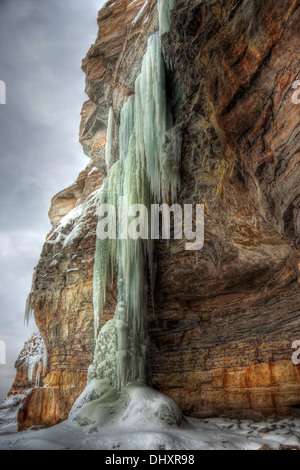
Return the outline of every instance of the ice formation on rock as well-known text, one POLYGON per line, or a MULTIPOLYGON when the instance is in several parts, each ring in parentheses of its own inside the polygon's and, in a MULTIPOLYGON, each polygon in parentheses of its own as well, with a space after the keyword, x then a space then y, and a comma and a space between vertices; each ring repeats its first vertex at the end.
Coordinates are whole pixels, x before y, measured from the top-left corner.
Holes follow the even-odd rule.
POLYGON ((31 293, 29 293, 28 297, 27 297, 25 306, 24 323, 28 325, 32 314, 31 301, 31 293))
POLYGON ((17 360, 17 365, 23 365, 27 366, 27 371, 28 381, 33 384, 34 382, 34 387, 39 387, 40 381, 40 376, 42 372, 45 373, 47 367, 48 357, 47 349, 44 341, 42 337, 37 333, 33 333, 31 337, 25 344, 17 360))
MULTIPOLYGON (((162 48, 160 34, 156 33, 149 38, 147 50, 143 58, 141 72, 135 83, 135 93, 124 104, 120 114, 119 141, 119 161, 110 168, 102 188, 100 202, 101 216, 105 216, 105 209, 112 206, 116 209, 107 214, 106 220, 110 237, 97 236, 94 275, 95 336, 98 332, 99 320, 105 301, 107 283, 113 281, 114 275, 118 274, 118 302, 114 318, 99 333, 96 344, 93 364, 89 369, 88 378, 89 382, 95 379, 109 379, 111 385, 119 391, 130 382, 147 383, 147 334, 146 321, 147 299, 147 279, 154 280, 154 244, 152 238, 141 234, 141 226, 145 227, 149 226, 149 220, 139 226, 140 234, 135 226, 136 239, 127 236, 130 229, 127 225, 128 215, 136 215, 129 212, 129 208, 136 207, 137 213, 142 217, 140 205, 148 209, 148 215, 152 203, 175 201, 180 182, 179 169, 181 150, 181 126, 174 126, 172 111, 167 92, 167 75, 162 48), (117 233, 110 231, 117 221, 117 233)), ((109 169, 111 159, 112 145, 113 111, 110 107, 107 136, 106 161, 109 169)), ((169 12, 159 2, 159 9, 163 32, 168 30, 169 12)), ((165 2, 170 6, 174 6, 174 2, 165 2)))
POLYGON ((159 31, 160 35, 162 35, 170 30, 170 23, 171 11, 174 7, 176 2, 176 0, 157 0, 157 4, 159 15, 159 31))
POLYGON ((111 166, 112 152, 112 145, 114 126, 114 112, 112 107, 110 107, 108 117, 107 133, 106 140, 105 158, 106 162, 107 170, 109 170, 111 166))

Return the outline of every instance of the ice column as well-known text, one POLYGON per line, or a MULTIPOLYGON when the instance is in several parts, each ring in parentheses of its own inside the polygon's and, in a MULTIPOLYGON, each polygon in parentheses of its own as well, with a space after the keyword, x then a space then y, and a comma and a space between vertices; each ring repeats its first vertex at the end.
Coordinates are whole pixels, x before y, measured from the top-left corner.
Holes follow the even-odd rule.
MULTIPOLYGON (((135 94, 130 97, 121 109, 119 133, 119 161, 110 168, 101 190, 100 204, 108 204, 114 207, 113 216, 107 215, 107 224, 113 221, 109 217, 116 217, 117 226, 116 237, 112 239, 101 239, 97 236, 94 275, 94 290, 95 334, 97 338, 93 365, 89 369, 88 380, 108 378, 111 384, 120 391, 128 382, 147 382, 147 348, 148 340, 146 322, 148 291, 148 276, 153 283, 155 273, 154 262, 154 243, 151 239, 149 224, 150 207, 152 203, 175 201, 180 182, 179 169, 181 150, 181 126, 174 126, 172 112, 167 91, 167 76, 160 36, 164 32, 168 30, 170 22, 170 8, 175 5, 175 0, 163 0, 158 2, 160 22, 160 32, 149 37, 147 50, 143 59, 141 71, 135 83, 135 94), (114 318, 101 329, 98 336, 99 321, 105 302, 107 284, 112 283, 117 272, 118 300, 114 318), (143 215, 139 210, 139 215, 143 221, 144 232, 140 232, 135 239, 127 236, 132 222, 129 209, 141 205, 147 209, 143 215)), ((106 159, 109 167, 113 127, 113 112, 110 108, 107 137, 106 159)))
POLYGON ((107 170, 109 170, 111 166, 112 156, 112 143, 113 139, 114 121, 114 114, 113 109, 114 108, 110 107, 108 117, 108 121, 107 132, 106 141, 105 158, 106 162, 107 170))
POLYGON ((157 0, 157 3, 159 15, 159 29, 160 35, 162 35, 170 30, 170 11, 174 8, 176 1, 177 0, 157 0))

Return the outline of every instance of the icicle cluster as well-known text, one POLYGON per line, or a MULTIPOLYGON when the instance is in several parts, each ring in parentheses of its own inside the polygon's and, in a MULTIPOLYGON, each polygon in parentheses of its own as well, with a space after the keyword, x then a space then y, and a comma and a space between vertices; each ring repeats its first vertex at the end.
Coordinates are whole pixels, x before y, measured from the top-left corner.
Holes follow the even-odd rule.
POLYGON ((48 354, 46 346, 42 338, 39 336, 38 338, 39 340, 36 346, 35 352, 29 356, 28 361, 28 380, 31 384, 34 380, 34 373, 35 375, 35 387, 39 387, 40 381, 41 372, 45 373, 47 366, 48 358, 48 354))
POLYGON ((177 0, 157 0, 157 4, 159 15, 159 31, 160 35, 162 35, 170 30, 170 17, 171 17, 170 13, 173 8, 174 8, 176 1, 177 0))
POLYGON ((147 279, 154 281, 154 267, 153 258, 154 244, 150 237, 141 237, 136 240, 128 237, 127 215, 130 205, 141 204, 147 208, 149 214, 151 204, 170 200, 175 201, 180 182, 179 169, 181 150, 181 130, 179 126, 174 127, 171 107, 168 99, 166 85, 166 69, 160 36, 170 28, 170 7, 174 6, 175 0, 163 0, 158 2, 160 22, 160 32, 149 37, 147 50, 143 59, 141 71, 135 83, 135 94, 128 99, 120 112, 119 146, 120 160, 110 168, 112 148, 113 124, 113 109, 110 109, 107 135, 106 156, 108 174, 101 191, 100 205, 109 204, 115 207, 115 215, 108 215, 107 225, 114 224, 110 217, 117 217, 117 230, 114 236, 104 240, 97 238, 95 259, 93 296, 95 317, 95 335, 97 336, 99 325, 99 318, 105 305, 107 282, 113 283, 114 274, 118 273, 118 302, 114 318, 101 329, 96 343, 94 361, 89 370, 88 380, 107 378, 114 387, 120 390, 129 382, 146 382, 147 376, 146 358, 147 346, 146 312, 147 308, 147 279))
POLYGON ((31 337, 25 344, 16 362, 16 366, 27 366, 27 371, 28 381, 31 383, 35 383, 35 387, 39 387, 41 372, 45 373, 47 368, 48 356, 47 349, 43 339, 38 333, 33 333, 31 337))
POLYGON ((112 154, 112 143, 113 139, 114 121, 114 114, 113 109, 114 108, 110 107, 108 117, 107 133, 106 140, 105 158, 106 162, 107 170, 109 170, 111 166, 112 154))
MULTIPOLYGON (((33 310, 31 306, 32 288, 34 287, 31 287, 31 291, 28 296, 26 302, 25 307, 24 322, 28 327, 30 319, 33 313, 33 310)), ((32 286, 34 285, 36 277, 36 269, 35 269, 33 274, 32 281, 32 286)))
POLYGON ((31 299, 31 294, 30 292, 26 300, 25 308, 24 321, 27 326, 29 325, 30 317, 31 319, 32 314, 31 299))
POLYGON ((95 332, 97 332, 99 320, 105 301, 107 281, 112 282, 114 275, 118 270, 118 302, 114 318, 101 329, 97 340, 93 365, 89 371, 89 380, 96 378, 108 378, 113 386, 118 389, 122 388, 129 382, 137 381, 146 382, 146 362, 147 340, 145 321, 147 294, 147 264, 152 268, 153 244, 151 240, 133 240, 126 236, 127 230, 127 215, 129 206, 139 203, 149 207, 150 203, 150 187, 145 165, 142 161, 137 162, 137 152, 135 124, 135 100, 132 96, 122 108, 120 119, 119 146, 120 150, 120 160, 114 164, 110 170, 102 188, 100 204, 110 204, 116 208, 117 220, 117 230, 116 237, 103 240, 97 238, 94 274, 94 292, 95 332))

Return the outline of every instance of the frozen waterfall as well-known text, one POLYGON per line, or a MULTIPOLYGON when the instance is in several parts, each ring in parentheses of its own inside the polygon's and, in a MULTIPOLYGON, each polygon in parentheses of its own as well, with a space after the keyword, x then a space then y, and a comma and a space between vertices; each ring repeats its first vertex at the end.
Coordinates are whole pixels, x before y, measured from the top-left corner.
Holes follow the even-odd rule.
POLYGON ((142 205, 149 209, 152 203, 175 201, 180 182, 179 169, 181 150, 181 130, 179 126, 174 127, 172 111, 167 92, 167 75, 160 35, 169 29, 170 19, 170 7, 175 5, 173 1, 158 1, 160 24, 160 32, 149 37, 147 49, 142 62, 141 72, 135 83, 135 94, 129 97, 121 109, 119 132, 119 160, 110 167, 112 156, 112 140, 114 121, 112 106, 109 112, 106 151, 106 159, 108 174, 101 189, 99 221, 105 216, 108 229, 108 237, 98 235, 96 245, 93 300, 94 301, 96 346, 93 365, 89 367, 88 381, 108 379, 111 385, 119 391, 130 382, 138 382, 143 384, 147 383, 147 345, 148 341, 146 321, 148 290, 148 277, 153 284, 155 273, 153 260, 154 252, 154 242, 141 234, 135 240, 127 236, 129 227, 127 221, 129 208, 138 204, 142 205), (115 316, 100 331, 98 336, 99 321, 106 299, 106 291, 108 283, 112 284, 117 275, 118 300, 115 316), (116 209, 113 214, 107 212, 108 204, 116 209))

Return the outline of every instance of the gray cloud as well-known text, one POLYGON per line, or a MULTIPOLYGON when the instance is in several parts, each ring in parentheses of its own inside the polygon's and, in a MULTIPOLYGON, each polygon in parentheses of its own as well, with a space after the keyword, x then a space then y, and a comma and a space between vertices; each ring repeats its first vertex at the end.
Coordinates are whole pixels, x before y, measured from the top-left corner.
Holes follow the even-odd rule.
POLYGON ((15 374, 13 365, 24 342, 36 328, 32 321, 29 328, 24 327, 23 318, 25 301, 30 288, 33 269, 38 261, 43 242, 50 227, 47 215, 52 196, 72 183, 88 161, 78 142, 78 130, 82 103, 88 98, 84 93, 84 75, 81 69, 81 61, 97 36, 97 13, 105 0, 1 0, 0 35, 0 79, 5 81, 7 89, 6 105, 0 105, 0 339, 6 341, 7 353, 7 365, 0 365, 0 400, 2 400, 10 387, 15 374))

